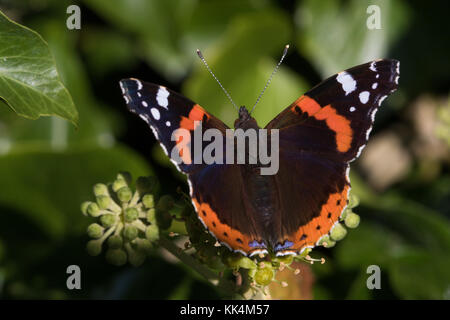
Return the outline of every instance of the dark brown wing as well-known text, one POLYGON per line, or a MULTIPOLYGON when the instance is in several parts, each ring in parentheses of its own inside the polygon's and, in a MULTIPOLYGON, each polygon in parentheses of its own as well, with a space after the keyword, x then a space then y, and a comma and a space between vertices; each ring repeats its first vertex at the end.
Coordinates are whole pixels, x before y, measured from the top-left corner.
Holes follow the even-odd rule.
POLYGON ((276 177, 281 209, 274 219, 274 223, 281 231, 272 235, 276 237, 274 246, 278 255, 297 253, 308 247, 314 246, 321 237, 329 232, 340 216, 346 205, 350 185, 348 175, 348 163, 358 157, 367 142, 378 108, 386 97, 397 89, 399 76, 399 62, 395 60, 376 60, 341 72, 327 79, 299 98, 266 126, 267 129, 279 129, 280 154, 280 169, 276 177))

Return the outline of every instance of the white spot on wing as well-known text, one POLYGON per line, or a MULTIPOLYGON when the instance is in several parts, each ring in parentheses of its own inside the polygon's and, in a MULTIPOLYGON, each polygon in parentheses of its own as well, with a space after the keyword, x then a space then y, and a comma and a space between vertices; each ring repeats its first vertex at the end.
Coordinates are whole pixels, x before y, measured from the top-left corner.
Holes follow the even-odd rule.
POLYGON ((362 145, 359 149, 355 158, 358 158, 360 155, 362 151, 365 147, 365 145, 362 145))
POLYGON ((382 96, 379 101, 378 104, 380 107, 382 103, 387 97, 387 95, 383 96, 382 96))
POLYGON ((192 184, 189 178, 187 180, 189 188, 189 193, 192 198, 193 195, 193 189, 192 184))
POLYGON ((258 254, 268 254, 268 251, 265 249, 259 249, 261 250, 256 250, 251 252, 249 255, 249 257, 251 257, 258 254))
POLYGON ((141 114, 139 114, 139 117, 144 120, 144 121, 148 123, 148 119, 145 115, 141 114))
POLYGON ((372 123, 373 123, 375 119, 375 115, 378 110, 379 109, 374 109, 374 110, 371 115, 371 119, 372 123))
MULTIPOLYGON (((276 254, 277 258, 279 256, 294 255, 294 256, 298 254, 294 251, 279 251, 281 252, 277 252, 276 254)), ((306 249, 306 247, 302 249, 302 252, 305 248, 306 249)), ((309 246, 309 247, 313 248, 310 246, 309 246)))
POLYGON ((396 84, 398 84, 399 76, 396 76, 395 81, 396 84))
POLYGON ((337 81, 342 84, 342 87, 346 94, 347 95, 352 92, 356 89, 356 82, 351 75, 344 71, 339 73, 338 74, 336 78, 337 81))
POLYGON ((379 78, 379 74, 377 74, 376 76, 377 80, 379 78))
POLYGON ((374 71, 375 73, 377 70, 375 66, 376 62, 376 61, 373 61, 370 66, 370 70, 374 71))
POLYGON ((169 156, 168 153, 168 152, 165 146, 161 143, 160 144, 160 145, 166 155, 169 156))
POLYGON ((126 92, 124 87, 123 86, 122 82, 119 82, 121 88, 122 94, 126 94, 124 93, 126 92))
POLYGON ((155 120, 159 120, 160 118, 160 113, 158 109, 156 108, 151 108, 151 110, 150 110, 152 115, 155 120))
POLYGON ((165 123, 167 127, 170 127, 171 125, 170 121, 166 121, 166 123, 165 123))
POLYGON ((140 80, 135 80, 138 85, 138 90, 141 90, 142 88, 142 82, 138 81, 140 80))
POLYGON ((142 105, 145 107, 148 107, 148 105, 146 101, 142 101, 142 105))
POLYGON ((368 91, 364 91, 359 94, 359 98, 361 102, 361 103, 366 104, 368 102, 370 94, 368 91))
POLYGON ((351 106, 349 110, 351 111, 349 112, 353 112, 357 109, 353 106, 352 107, 351 106))
POLYGON ((372 84, 372 89, 376 89, 378 85, 378 83, 376 82, 372 84))
POLYGON ((370 127, 369 128, 366 133, 366 140, 370 139, 369 138, 370 133, 372 130, 372 126, 370 127))
POLYGON ((168 98, 170 94, 165 87, 161 86, 160 86, 158 91, 156 99, 158 103, 160 106, 165 108, 168 109, 168 98))
POLYGON ((298 254, 301 255, 306 249, 311 248, 312 250, 313 246, 306 246, 302 248, 298 254))
POLYGON ((131 79, 133 80, 137 83, 138 87, 137 90, 141 90, 143 87, 142 83, 140 83, 142 82, 136 79, 131 79))
POLYGON ((151 127, 152 131, 154 134, 157 140, 159 140, 159 136, 157 131, 156 130, 152 125, 151 127))

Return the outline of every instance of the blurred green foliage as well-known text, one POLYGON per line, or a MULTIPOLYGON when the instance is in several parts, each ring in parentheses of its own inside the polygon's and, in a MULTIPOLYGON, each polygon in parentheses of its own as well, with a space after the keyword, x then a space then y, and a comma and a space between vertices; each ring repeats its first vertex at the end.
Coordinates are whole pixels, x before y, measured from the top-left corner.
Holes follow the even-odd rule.
MULTIPOLYGON (((414 152, 413 143, 419 135, 410 124, 415 112, 414 102, 426 93, 437 99, 449 99, 448 27, 444 0, 432 4, 416 1, 270 1, 234 0, 228 1, 154 0, 85 0, 81 2, 82 30, 68 30, 65 26, 67 6, 73 3, 65 0, 0 0, 0 8, 9 18, 38 32, 48 44, 62 82, 71 95, 79 115, 78 130, 66 121, 56 117, 45 117, 33 121, 18 117, 4 102, 0 102, 0 173, 2 184, 0 191, 0 298, 169 298, 219 298, 220 294, 190 269, 158 252, 140 268, 110 266, 101 259, 89 257, 85 251, 87 219, 79 213, 79 203, 88 198, 95 183, 111 181, 118 171, 127 170, 135 176, 156 173, 164 192, 174 194, 177 186, 185 186, 182 178, 166 166, 168 160, 151 150, 156 143, 146 125, 125 111, 117 80, 131 76, 162 84, 182 92, 231 126, 236 115, 231 105, 195 55, 195 49, 200 48, 212 68, 238 104, 252 107, 286 44, 292 44, 288 57, 255 111, 255 116, 262 126, 304 92, 324 78, 351 66, 382 56, 401 60, 400 90, 386 101, 379 113, 372 137, 394 128, 402 136, 406 150, 414 156, 411 168, 400 180, 379 192, 372 186, 356 162, 351 167, 352 190, 362 199, 357 211, 362 223, 332 250, 317 250, 316 255, 326 256, 328 263, 311 266, 315 276, 314 297, 318 299, 450 299, 450 181, 448 144, 443 156, 431 159, 414 152), (78 264, 83 271, 82 291, 66 290, 66 267, 72 264, 78 264), (382 272, 382 290, 367 290, 367 266, 380 265, 382 272), (366 28, 367 8, 371 4, 380 5, 382 24, 380 31, 366 28)), ((0 83, 0 91, 5 89, 4 83, 0 83)))

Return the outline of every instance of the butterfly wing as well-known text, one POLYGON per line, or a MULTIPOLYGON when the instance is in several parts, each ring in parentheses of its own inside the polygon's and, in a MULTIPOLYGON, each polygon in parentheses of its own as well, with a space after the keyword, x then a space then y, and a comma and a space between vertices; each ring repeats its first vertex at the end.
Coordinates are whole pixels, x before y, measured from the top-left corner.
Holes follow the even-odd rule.
MULTIPOLYGON (((162 86, 132 78, 119 81, 128 109, 132 112, 136 114, 144 120, 149 125, 164 151, 171 159, 173 163, 176 160, 172 157, 172 150, 181 149, 181 145, 187 146, 194 151, 195 143, 194 138, 188 141, 181 139, 177 139, 176 129, 184 129, 190 132, 192 138, 194 135, 194 126, 201 122, 201 135, 208 129, 213 128, 217 129, 224 134, 228 127, 220 120, 207 112, 200 106, 182 95, 162 86)), ((178 169, 184 173, 188 173, 195 170, 199 170, 204 167, 204 164, 195 164, 192 155, 188 152, 179 151, 181 160, 175 163, 178 169)))
POLYGON ((275 251, 280 255, 301 252, 304 248, 314 246, 322 236, 328 234, 339 218, 347 203, 350 182, 348 177, 349 163, 358 157, 367 142, 378 108, 386 97, 397 89, 399 76, 399 62, 395 60, 376 60, 341 72, 327 79, 299 98, 267 125, 267 129, 279 129, 279 170, 275 178, 279 189, 281 209, 274 222, 278 229, 275 251))
MULTIPOLYGON (((215 164, 196 163, 194 154, 189 154, 184 151, 180 154, 182 162, 176 164, 177 168, 188 176, 188 180, 192 201, 201 222, 219 241, 235 251, 239 251, 244 254, 264 252, 265 248, 258 225, 254 220, 247 218, 251 216, 256 216, 247 205, 242 195, 244 194, 244 183, 241 173, 241 166, 237 165, 215 164), (251 212, 247 215, 243 214, 251 212)), ((195 131, 201 129, 202 136, 207 129, 218 129, 224 139, 228 128, 222 121, 205 111, 202 107, 183 96, 165 87, 131 78, 120 81, 121 89, 129 110, 138 115, 147 122, 166 153, 170 158, 173 150, 181 152, 180 144, 184 143, 195 153, 196 147, 195 131), (189 131, 190 137, 179 140, 174 132, 181 128, 189 131), (202 127, 197 126, 199 121, 202 127)), ((203 146, 199 146, 199 152, 203 152, 203 146)))

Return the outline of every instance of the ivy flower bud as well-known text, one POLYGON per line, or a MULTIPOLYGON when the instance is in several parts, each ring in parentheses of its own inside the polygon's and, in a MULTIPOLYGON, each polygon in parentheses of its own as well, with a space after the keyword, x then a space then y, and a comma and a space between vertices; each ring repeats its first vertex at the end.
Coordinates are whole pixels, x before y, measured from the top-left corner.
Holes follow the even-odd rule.
POLYGON ((147 254, 148 253, 152 250, 153 246, 152 244, 149 240, 145 239, 136 239, 137 250, 139 250, 147 254))
POLYGON ((147 210, 147 215, 146 217, 147 221, 151 224, 156 224, 156 210, 154 208, 147 210))
POLYGON ((129 254, 128 257, 130 264, 134 266, 135 267, 137 267, 143 264, 144 260, 145 262, 146 255, 144 252, 137 250, 129 250, 128 253, 129 254))
POLYGON ((93 217, 97 217, 100 216, 101 212, 99 207, 97 203, 92 202, 88 205, 87 210, 88 214, 93 217))
POLYGON ((341 240, 346 236, 347 232, 347 231, 343 225, 339 223, 335 225, 335 226, 331 232, 330 235, 332 240, 337 241, 341 240))
POLYGON ((351 192, 349 198, 349 202, 348 206, 349 208, 353 208, 359 205, 359 201, 360 202, 358 197, 352 193, 351 192))
POLYGON ((100 195, 96 197, 96 201, 99 207, 99 208, 104 210, 108 208, 110 206, 112 199, 107 195, 100 195))
POLYGON ((88 207, 92 202, 90 201, 86 201, 82 203, 81 206, 81 210, 83 214, 84 215, 88 215, 88 207))
POLYGON ((89 225, 87 229, 88 236, 92 238, 97 239, 101 237, 103 235, 104 229, 103 227, 96 223, 92 223, 94 224, 89 225))
POLYGON ((124 213, 124 218, 125 222, 130 223, 134 221, 139 218, 139 213, 137 209, 133 207, 129 207, 131 208, 127 208, 124 213))
POLYGON ((264 286, 269 285, 273 279, 274 277, 274 272, 272 268, 268 267, 263 267, 265 268, 258 269, 255 274, 254 277, 255 282, 259 285, 264 286))
POLYGON ((114 192, 118 192, 118 190, 124 187, 128 187, 126 181, 123 179, 118 179, 114 181, 112 185, 112 188, 114 192))
POLYGON ((257 268, 257 266, 255 262, 249 258, 235 253, 230 252, 225 254, 223 259, 225 264, 234 269, 242 268, 249 269, 253 269, 257 268))
POLYGON ((114 235, 109 238, 108 239, 108 244, 109 248, 114 249, 118 249, 122 247, 123 243, 122 237, 121 237, 117 235, 114 235))
POLYGON ((105 214, 101 216, 100 219, 101 224, 106 228, 110 228, 111 227, 116 223, 117 219, 117 217, 113 214, 105 214))
POLYGON ((124 180, 128 186, 129 185, 132 183, 132 177, 130 173, 125 171, 121 172, 119 172, 117 176, 117 180, 124 180))
POLYGON ((124 265, 127 261, 127 255, 125 251, 121 249, 108 249, 106 253, 106 260, 110 263, 117 266, 121 266, 124 265))
POLYGON ((146 237, 150 242, 154 242, 159 240, 159 228, 155 225, 151 225, 147 227, 146 230, 145 235, 146 233, 146 237))
POLYGON ((354 228, 358 227, 358 226, 360 222, 360 216, 352 212, 350 212, 346 217, 344 221, 346 226, 349 228, 354 228))
POLYGON ((132 192, 130 188, 125 186, 125 187, 120 188, 117 192, 117 195, 120 201, 123 202, 127 202, 131 200, 132 196, 132 192))
POLYGON ((128 226, 125 226, 122 232, 123 236, 126 240, 131 241, 135 239, 138 235, 138 229, 135 227, 131 225, 126 225, 128 226))
POLYGON ((93 188, 95 196, 109 196, 109 194, 108 189, 106 185, 101 183, 97 183, 93 188))
POLYGON ((153 208, 154 206, 154 199, 153 195, 149 194, 143 195, 142 202, 146 208, 153 208))
POLYGON ((319 243, 319 245, 321 245, 326 248, 330 248, 334 246, 336 242, 332 240, 331 239, 329 235, 326 235, 322 237, 319 243))
POLYGON ((89 255, 93 256, 97 256, 101 253, 102 247, 102 242, 98 240, 90 240, 87 244, 86 248, 89 255))

